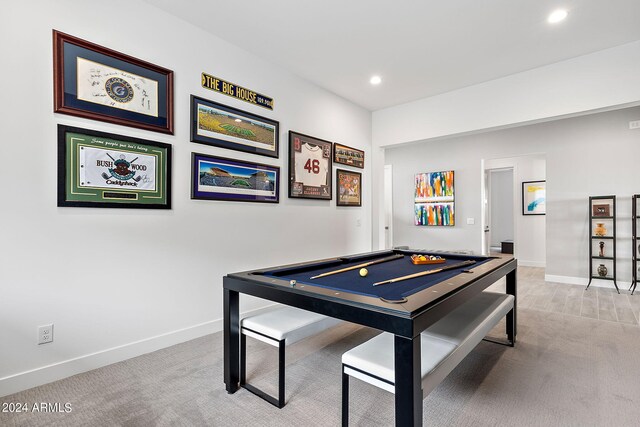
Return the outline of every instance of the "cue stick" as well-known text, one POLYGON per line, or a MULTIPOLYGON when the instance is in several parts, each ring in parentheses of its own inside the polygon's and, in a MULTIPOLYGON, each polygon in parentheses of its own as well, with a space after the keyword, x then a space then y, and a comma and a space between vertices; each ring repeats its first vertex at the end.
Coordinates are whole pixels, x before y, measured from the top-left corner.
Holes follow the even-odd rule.
POLYGON ((475 262, 477 261, 469 260, 463 262, 445 267, 425 271, 395 278, 380 282, 374 283, 373 286, 375 286, 397 282, 427 275, 458 268, 477 263, 475 262))
POLYGON ((405 257, 403 254, 397 254, 392 256, 376 260, 345 268, 337 270, 324 273, 312 277, 309 279, 314 279, 323 277, 344 272, 360 268, 368 267, 368 266, 393 260, 405 257))

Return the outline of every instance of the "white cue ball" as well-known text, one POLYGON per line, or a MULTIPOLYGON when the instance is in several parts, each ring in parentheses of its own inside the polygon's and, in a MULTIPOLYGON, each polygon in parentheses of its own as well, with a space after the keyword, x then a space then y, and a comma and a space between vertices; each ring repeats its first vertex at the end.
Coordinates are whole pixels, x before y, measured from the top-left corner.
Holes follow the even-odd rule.
POLYGON ((359 271, 360 276, 363 277, 367 276, 368 272, 369 271, 365 268, 361 268, 359 271))

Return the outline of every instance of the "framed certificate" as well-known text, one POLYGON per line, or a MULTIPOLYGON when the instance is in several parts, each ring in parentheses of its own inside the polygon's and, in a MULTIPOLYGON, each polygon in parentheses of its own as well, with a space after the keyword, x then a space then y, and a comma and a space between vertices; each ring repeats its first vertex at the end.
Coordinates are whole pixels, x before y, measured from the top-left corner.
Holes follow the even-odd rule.
POLYGON ((53 34, 54 70, 54 112, 71 115, 154 131, 173 134, 173 72, 169 70, 55 30, 53 34))
POLYGON ((145 208, 162 209, 171 209, 171 145, 142 139, 59 125, 58 130, 58 206, 63 207, 145 208))
POLYGON ((331 142, 295 132, 289 130, 289 197, 330 200, 332 199, 332 146, 331 142))

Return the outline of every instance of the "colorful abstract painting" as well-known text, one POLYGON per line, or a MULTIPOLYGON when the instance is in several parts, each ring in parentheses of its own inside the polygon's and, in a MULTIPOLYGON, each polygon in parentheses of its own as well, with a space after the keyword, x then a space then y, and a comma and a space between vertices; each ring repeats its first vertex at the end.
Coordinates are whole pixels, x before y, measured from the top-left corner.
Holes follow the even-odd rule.
POLYGON ((415 225, 435 226, 451 226, 455 225, 454 204, 454 171, 443 171, 439 172, 420 173, 415 175, 414 214, 414 221, 415 225))
POLYGON ((529 181, 522 183, 522 203, 523 215, 546 215, 546 181, 529 181))

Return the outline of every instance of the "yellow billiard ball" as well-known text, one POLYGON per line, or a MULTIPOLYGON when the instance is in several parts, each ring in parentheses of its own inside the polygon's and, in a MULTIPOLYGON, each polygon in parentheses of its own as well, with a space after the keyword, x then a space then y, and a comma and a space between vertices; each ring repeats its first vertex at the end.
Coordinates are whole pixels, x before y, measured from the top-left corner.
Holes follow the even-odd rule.
POLYGON ((360 276, 363 277, 367 276, 368 272, 369 271, 365 268, 361 268, 359 271, 360 276))

